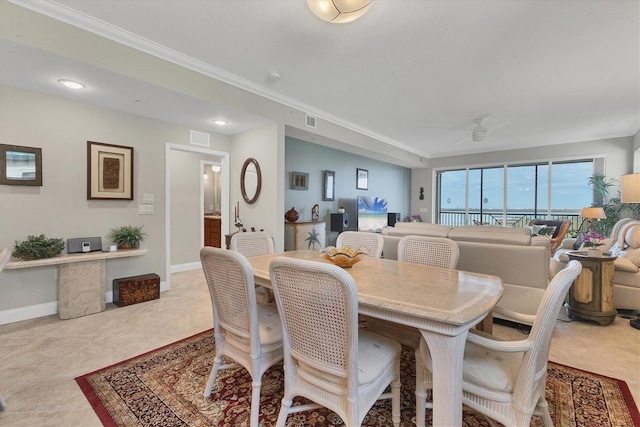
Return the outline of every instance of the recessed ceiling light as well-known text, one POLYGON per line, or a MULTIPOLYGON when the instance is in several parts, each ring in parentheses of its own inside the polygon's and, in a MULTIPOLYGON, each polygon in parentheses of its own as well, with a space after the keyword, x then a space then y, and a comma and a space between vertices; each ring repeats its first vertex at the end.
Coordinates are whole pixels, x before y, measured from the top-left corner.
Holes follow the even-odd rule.
POLYGON ((224 125, 228 124, 228 122, 224 120, 213 120, 213 123, 220 126, 224 126, 224 125))
POLYGON ((71 80, 63 79, 59 79, 58 82, 68 88, 75 89, 81 89, 85 87, 85 85, 71 80))

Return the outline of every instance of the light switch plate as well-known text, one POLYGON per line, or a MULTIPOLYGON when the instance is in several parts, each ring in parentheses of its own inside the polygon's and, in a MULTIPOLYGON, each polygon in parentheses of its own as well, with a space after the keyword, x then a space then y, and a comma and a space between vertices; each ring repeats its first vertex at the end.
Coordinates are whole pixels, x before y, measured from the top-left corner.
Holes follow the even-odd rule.
POLYGON ((143 203, 147 204, 151 204, 154 203, 154 195, 152 194, 143 194, 143 203))
POLYGON ((142 215, 152 215, 153 213, 153 205, 139 205, 139 214, 142 215))

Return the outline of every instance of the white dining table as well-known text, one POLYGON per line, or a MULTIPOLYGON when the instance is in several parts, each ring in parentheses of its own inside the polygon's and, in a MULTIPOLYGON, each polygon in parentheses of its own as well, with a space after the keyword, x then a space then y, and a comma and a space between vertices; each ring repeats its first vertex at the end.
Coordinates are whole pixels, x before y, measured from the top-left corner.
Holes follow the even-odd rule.
MULTIPOLYGON (((347 270, 357 285, 359 310, 361 314, 408 326, 417 328, 428 344, 431 353, 433 366, 433 426, 448 427, 462 425, 462 368, 464 347, 468 331, 489 313, 501 297, 503 290, 501 278, 494 276, 404 262, 367 257, 347 270)), ((285 257, 329 263, 317 251, 291 251, 247 258, 253 269, 256 284, 271 288, 269 267, 272 260, 278 257, 285 257)))

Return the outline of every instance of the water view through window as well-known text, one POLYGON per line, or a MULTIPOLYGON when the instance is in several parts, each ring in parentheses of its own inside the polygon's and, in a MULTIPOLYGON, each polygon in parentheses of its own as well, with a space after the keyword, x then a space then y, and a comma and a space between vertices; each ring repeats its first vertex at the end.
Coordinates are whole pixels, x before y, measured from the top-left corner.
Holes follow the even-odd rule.
POLYGON ((525 226, 534 218, 568 219, 576 223, 581 209, 593 203, 593 193, 587 179, 594 173, 594 161, 590 159, 581 161, 547 162, 543 163, 441 171, 437 173, 438 190, 437 195, 437 222, 446 225, 460 225, 475 224, 525 226))

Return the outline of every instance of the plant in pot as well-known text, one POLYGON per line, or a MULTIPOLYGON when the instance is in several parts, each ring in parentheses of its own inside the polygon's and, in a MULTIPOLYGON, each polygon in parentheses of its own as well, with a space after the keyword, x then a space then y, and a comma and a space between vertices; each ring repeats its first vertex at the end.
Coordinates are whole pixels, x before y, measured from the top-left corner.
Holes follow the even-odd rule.
POLYGON ((16 241, 12 255, 17 258, 28 260, 47 258, 54 257, 62 253, 64 247, 64 243, 63 239, 53 238, 48 238, 44 235, 35 236, 29 235, 26 241, 16 241))
POLYGON ((148 234, 142 231, 143 226, 126 225, 118 227, 112 228, 108 236, 112 241, 112 242, 117 244, 118 249, 138 249, 140 242, 144 240, 147 235, 148 234))
POLYGON ((583 236, 582 240, 583 242, 583 247, 587 249, 587 254, 590 256, 601 256, 601 253, 598 247, 603 245, 604 236, 594 231, 591 231, 583 236))

